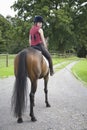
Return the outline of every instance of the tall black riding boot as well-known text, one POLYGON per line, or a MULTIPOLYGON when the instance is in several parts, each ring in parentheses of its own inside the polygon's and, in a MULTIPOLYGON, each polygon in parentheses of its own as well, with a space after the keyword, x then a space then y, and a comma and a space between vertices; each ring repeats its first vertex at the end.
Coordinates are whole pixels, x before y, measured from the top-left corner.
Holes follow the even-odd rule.
POLYGON ((50 70, 50 74, 52 77, 54 73, 53 66, 51 58, 49 60, 49 66, 50 70))

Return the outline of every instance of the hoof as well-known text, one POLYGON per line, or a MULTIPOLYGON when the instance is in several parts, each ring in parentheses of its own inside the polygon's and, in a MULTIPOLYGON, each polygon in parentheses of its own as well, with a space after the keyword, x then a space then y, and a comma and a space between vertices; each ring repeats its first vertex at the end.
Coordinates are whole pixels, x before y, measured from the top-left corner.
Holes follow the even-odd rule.
POLYGON ((38 120, 34 117, 31 117, 31 121, 34 122, 38 120))
POLYGON ((18 118, 17 123, 22 123, 23 121, 23 119, 22 118, 18 118))
POLYGON ((51 107, 51 105, 50 104, 46 104, 46 107, 51 107))

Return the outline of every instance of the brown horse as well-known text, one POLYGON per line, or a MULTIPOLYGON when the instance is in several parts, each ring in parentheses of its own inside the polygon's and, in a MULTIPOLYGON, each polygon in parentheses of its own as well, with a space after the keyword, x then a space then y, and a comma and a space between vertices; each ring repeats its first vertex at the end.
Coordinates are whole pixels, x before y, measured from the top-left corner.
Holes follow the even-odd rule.
POLYGON ((23 122, 22 115, 26 106, 27 96, 26 98, 27 92, 27 76, 30 79, 31 83, 30 100, 30 113, 31 119, 32 121, 36 121, 36 118, 35 118, 33 109, 34 105, 34 97, 37 87, 37 80, 41 78, 44 78, 44 85, 45 99, 46 107, 50 107, 50 105, 48 101, 48 96, 47 91, 48 93, 47 86, 47 85, 49 77, 49 67, 46 62, 46 61, 40 51, 34 49, 30 47, 30 48, 25 49, 16 55, 14 62, 14 67, 15 79, 16 77, 15 82, 14 89, 12 99, 12 107, 14 111, 14 115, 18 118, 17 122, 20 123, 22 123, 23 122))

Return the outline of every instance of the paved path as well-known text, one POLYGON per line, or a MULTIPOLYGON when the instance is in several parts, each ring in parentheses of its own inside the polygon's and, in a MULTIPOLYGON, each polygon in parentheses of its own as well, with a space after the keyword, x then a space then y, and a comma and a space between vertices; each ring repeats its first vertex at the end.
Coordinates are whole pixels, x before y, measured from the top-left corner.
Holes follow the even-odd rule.
POLYGON ((54 76, 50 78, 48 86, 49 88, 49 101, 51 105, 51 108, 47 108, 45 107, 44 98, 43 84, 43 80, 39 80, 38 83, 38 88, 35 97, 35 103, 36 105, 34 109, 36 118, 37 118, 37 122, 33 123, 30 121, 29 112, 29 101, 28 104, 27 109, 23 117, 24 122, 21 124, 17 124, 16 122, 16 118, 14 118, 11 112, 10 105, 12 91, 13 89, 14 77, 4 78, 6 79, 0 79, 0 130, 87 130, 87 87, 85 86, 71 74, 70 69, 73 64, 70 64, 65 68, 58 72, 56 72, 54 76))

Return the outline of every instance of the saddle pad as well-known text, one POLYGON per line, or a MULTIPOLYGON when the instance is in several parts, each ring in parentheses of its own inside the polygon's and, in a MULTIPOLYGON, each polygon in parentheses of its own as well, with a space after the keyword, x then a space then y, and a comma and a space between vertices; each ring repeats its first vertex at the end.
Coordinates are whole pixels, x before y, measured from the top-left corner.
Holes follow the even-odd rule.
POLYGON ((48 67, 49 67, 49 63, 47 59, 46 59, 44 55, 43 56, 44 60, 45 60, 48 67))

